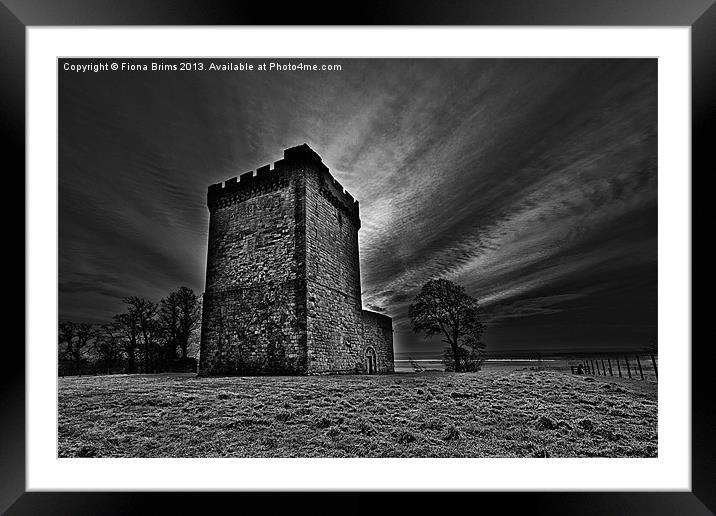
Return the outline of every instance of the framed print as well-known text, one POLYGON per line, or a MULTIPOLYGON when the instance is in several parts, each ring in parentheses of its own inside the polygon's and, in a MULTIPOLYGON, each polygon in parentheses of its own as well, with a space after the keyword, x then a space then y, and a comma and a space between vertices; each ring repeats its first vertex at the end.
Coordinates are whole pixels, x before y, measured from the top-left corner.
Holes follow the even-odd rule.
POLYGON ((299 504, 313 507, 327 491, 346 492, 340 502, 353 511, 379 503, 378 491, 409 491, 407 506, 426 507, 423 492, 462 492, 469 505, 491 497, 510 507, 567 514, 588 506, 595 512, 705 513, 714 510, 713 420, 704 345, 691 338, 691 170, 708 160, 706 129, 713 116, 714 7, 708 2, 590 6, 559 2, 467 5, 392 4, 358 10, 352 20, 315 20, 301 12, 243 14, 222 1, 198 7, 185 3, 115 6, 75 1, 59 11, 47 2, 3 3, 3 106, 9 151, 21 159, 26 195, 26 345, 4 377, 3 508, 10 514, 45 512, 150 512, 150 500, 173 510, 197 510, 216 496, 234 504, 265 491, 306 491, 281 497, 287 508, 299 504))

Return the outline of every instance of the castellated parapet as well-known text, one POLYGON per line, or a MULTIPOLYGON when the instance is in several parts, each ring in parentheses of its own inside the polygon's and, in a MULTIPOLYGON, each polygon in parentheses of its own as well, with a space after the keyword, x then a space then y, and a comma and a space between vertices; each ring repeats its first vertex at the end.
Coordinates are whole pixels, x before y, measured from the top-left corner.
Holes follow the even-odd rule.
POLYGON ((318 154, 304 144, 285 150, 282 160, 209 187, 206 201, 210 212, 206 282, 204 297, 199 372, 201 376, 221 374, 344 374, 394 372, 392 320, 387 316, 362 309, 358 247, 359 204, 332 176, 318 154))

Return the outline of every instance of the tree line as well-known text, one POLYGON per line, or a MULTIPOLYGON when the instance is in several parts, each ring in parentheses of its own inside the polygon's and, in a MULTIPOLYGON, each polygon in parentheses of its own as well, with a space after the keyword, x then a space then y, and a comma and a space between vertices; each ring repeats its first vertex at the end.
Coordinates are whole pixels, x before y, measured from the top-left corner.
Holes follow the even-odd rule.
MULTIPOLYGON (((155 373, 169 370, 178 364, 186 364, 192 332, 197 328, 201 317, 201 303, 197 295, 188 287, 179 287, 157 303, 135 296, 124 298, 125 312, 115 315, 109 323, 96 325, 66 321, 59 323, 59 360, 72 365, 72 373, 81 374, 84 365, 91 365, 92 372, 113 373, 155 373)), ((485 327, 477 299, 467 294, 463 287, 445 279, 439 279, 426 282, 409 307, 409 316, 415 333, 422 333, 428 338, 439 335, 445 345, 443 360, 446 371, 465 372, 479 371, 484 362, 486 346, 482 339, 485 327)), ((274 308, 278 302, 273 293, 263 292, 259 299, 250 298, 253 309, 236 310, 245 316, 226 321, 225 338, 230 343, 235 341, 239 347, 239 364, 233 364, 243 371, 251 364, 244 364, 241 350, 256 339, 266 339, 271 362, 283 365, 285 359, 281 342, 286 321, 280 316, 283 312, 274 308), (276 353, 270 353, 275 347, 276 353)))
POLYGON ((58 334, 58 354, 60 360, 72 365, 70 370, 80 375, 84 367, 89 365, 91 370, 109 374, 118 372, 131 373, 154 373, 170 370, 174 367, 184 367, 193 360, 187 355, 192 334, 199 324, 201 316, 201 303, 198 296, 190 288, 182 286, 171 292, 157 303, 147 299, 135 296, 124 298, 125 311, 112 317, 112 321, 102 324, 80 323, 68 320, 60 322, 58 334))

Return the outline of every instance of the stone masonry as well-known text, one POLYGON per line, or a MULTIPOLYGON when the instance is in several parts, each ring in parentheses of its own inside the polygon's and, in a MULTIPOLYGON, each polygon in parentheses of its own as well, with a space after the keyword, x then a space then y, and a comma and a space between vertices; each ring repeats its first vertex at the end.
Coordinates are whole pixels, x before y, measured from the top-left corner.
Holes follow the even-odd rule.
POLYGON ((331 175, 318 154, 304 144, 285 150, 283 159, 257 170, 209 187, 207 201, 210 214, 206 282, 203 305, 199 375, 300 374, 334 374, 383 373, 394 371, 392 320, 387 316, 362 309, 358 246, 359 214, 358 203, 331 175))

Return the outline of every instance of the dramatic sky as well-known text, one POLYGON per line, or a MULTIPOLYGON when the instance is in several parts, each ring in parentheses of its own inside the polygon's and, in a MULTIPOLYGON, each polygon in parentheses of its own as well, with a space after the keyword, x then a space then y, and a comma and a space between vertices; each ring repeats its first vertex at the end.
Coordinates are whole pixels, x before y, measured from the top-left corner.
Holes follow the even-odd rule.
POLYGON ((167 72, 59 72, 59 318, 100 323, 123 310, 122 297, 136 294, 156 301, 181 284, 203 292, 209 215, 205 203, 207 186, 280 159, 283 149, 306 142, 320 154, 334 176, 360 203, 362 226, 359 237, 364 306, 393 316, 397 352, 439 350, 441 345, 412 334, 406 309, 424 281, 441 276, 456 282, 481 301, 488 326, 485 336, 489 351, 530 350, 536 351, 641 348, 657 333, 657 60, 621 59, 346 60, 316 61, 341 64, 341 71, 167 72))

